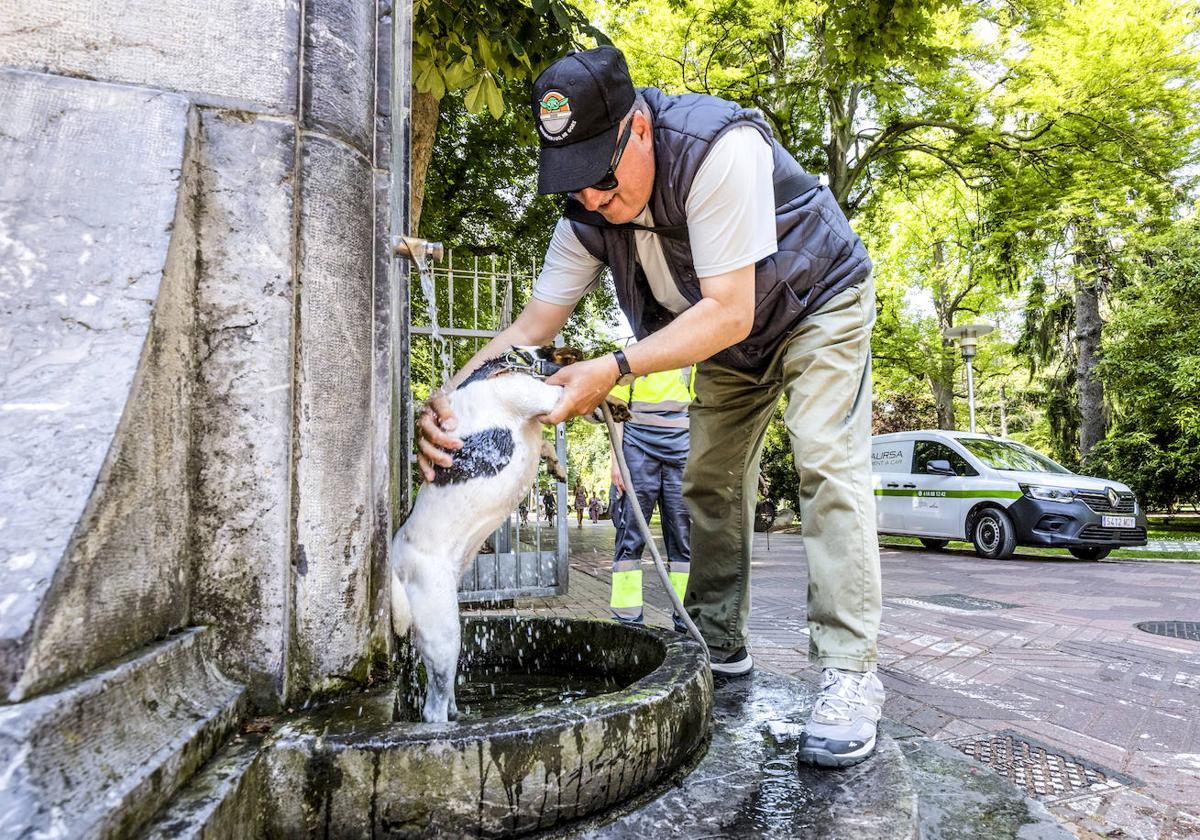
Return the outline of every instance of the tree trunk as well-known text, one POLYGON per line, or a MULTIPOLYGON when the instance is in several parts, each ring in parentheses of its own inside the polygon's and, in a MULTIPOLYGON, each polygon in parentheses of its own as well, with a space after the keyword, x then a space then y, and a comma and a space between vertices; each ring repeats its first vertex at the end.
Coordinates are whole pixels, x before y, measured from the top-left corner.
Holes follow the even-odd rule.
MULTIPOLYGON (((411 137, 410 155, 411 163, 411 218, 409 230, 415 234, 420 230, 420 223, 426 179, 436 138, 440 107, 440 100, 428 93, 418 92, 414 86, 412 94, 411 137)), ((436 231, 431 236, 436 239, 436 231)))
POLYGON ((1100 298, 1111 273, 1111 267, 1105 255, 1105 244, 1096 231, 1085 225, 1076 227, 1077 246, 1073 256, 1076 267, 1075 296, 1075 336, 1077 353, 1076 370, 1077 402, 1079 413, 1079 454, 1082 461, 1093 446, 1105 437, 1108 419, 1105 404, 1103 386, 1096 374, 1096 366, 1100 359, 1101 332, 1103 324, 1100 311, 1100 298))
POLYGON ((1085 457, 1094 444, 1103 439, 1107 430, 1107 415, 1102 382, 1097 378, 1095 369, 1100 357, 1100 346, 1102 323, 1100 312, 1100 284, 1092 279, 1080 279, 1077 284, 1075 296, 1075 335, 1077 343, 1077 388, 1080 417, 1079 438, 1079 450, 1081 459, 1085 457))
POLYGON ((830 139, 826 149, 828 162, 827 172, 830 191, 848 218, 853 214, 849 206, 850 191, 852 186, 848 161, 851 153, 854 140, 853 133, 853 110, 855 106, 853 92, 828 86, 825 93, 828 111, 830 139))
MULTIPOLYGON (((956 361, 954 342, 942 337, 940 358, 934 360, 934 373, 928 376, 936 404, 939 429, 956 430, 956 423, 954 409, 954 385, 956 369, 956 361)), ((933 301, 939 334, 944 334, 945 330, 953 326, 953 321, 956 310, 952 297, 946 287, 942 269, 945 262, 944 242, 938 241, 933 245, 933 260, 936 267, 932 291, 933 301)))
POLYGON ((938 428, 946 430, 956 430, 956 423, 954 405, 954 384, 955 366, 953 345, 946 341, 947 349, 943 354, 937 375, 931 374, 927 376, 936 405, 938 428))
POLYGON ((819 61, 820 71, 825 78, 824 97, 827 123, 829 130, 829 141, 826 145, 828 187, 844 212, 850 217, 848 203, 850 187, 848 160, 853 141, 853 121, 857 95, 855 89, 834 83, 827 72, 828 65, 825 23, 823 16, 818 16, 814 22, 814 37, 821 45, 819 61))

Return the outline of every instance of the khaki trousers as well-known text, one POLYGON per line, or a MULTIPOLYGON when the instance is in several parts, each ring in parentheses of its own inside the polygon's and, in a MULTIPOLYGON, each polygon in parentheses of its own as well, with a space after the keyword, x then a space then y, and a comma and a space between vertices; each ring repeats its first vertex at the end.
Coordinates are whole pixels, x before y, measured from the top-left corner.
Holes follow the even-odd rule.
POLYGON ((782 344, 763 373, 751 375, 708 362, 698 365, 695 398, 690 410, 690 451, 682 489, 692 517, 692 565, 684 604, 711 648, 729 653, 747 643, 754 508, 764 435, 781 393, 788 397, 785 417, 800 481, 799 507, 809 571, 807 607, 811 660, 822 666, 863 672, 875 667, 876 641, 881 615, 881 582, 870 455, 871 380, 870 339, 875 316, 873 283, 870 279, 833 297, 822 308, 806 317, 782 344))

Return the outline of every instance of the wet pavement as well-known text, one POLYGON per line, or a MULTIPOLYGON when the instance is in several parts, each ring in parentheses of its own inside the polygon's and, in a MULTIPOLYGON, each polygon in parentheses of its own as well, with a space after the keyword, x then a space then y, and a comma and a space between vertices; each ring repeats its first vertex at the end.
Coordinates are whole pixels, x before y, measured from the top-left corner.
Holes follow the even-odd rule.
POLYGON ((812 703, 812 689, 797 679, 761 671, 749 677, 717 685, 713 738, 703 759, 677 785, 628 814, 601 827, 574 835, 589 840, 664 837, 796 838, 841 836, 873 840, 900 840, 913 836, 916 797, 896 741, 886 739, 871 759, 840 774, 806 768, 798 770, 796 760, 799 733, 812 703))
MULTIPOLYGON (((1200 838, 1200 642, 1152 635, 1134 628, 1136 623, 1200 618, 1200 564, 1126 561, 1101 562, 1022 556, 1006 561, 986 561, 967 553, 891 547, 883 549, 884 613, 879 642, 881 676, 889 693, 884 715, 961 752, 987 756, 990 744, 1008 744, 1009 753, 995 763, 1083 837, 1200 838)), ((805 622, 806 577, 802 539, 795 535, 756 536, 750 647, 758 666, 814 684, 818 675, 807 662, 808 637, 805 622)), ((520 604, 521 609, 604 614, 607 598, 612 526, 605 523, 572 529, 572 572, 570 597, 520 604)), ((666 599, 647 573, 648 620, 667 626, 666 599)))

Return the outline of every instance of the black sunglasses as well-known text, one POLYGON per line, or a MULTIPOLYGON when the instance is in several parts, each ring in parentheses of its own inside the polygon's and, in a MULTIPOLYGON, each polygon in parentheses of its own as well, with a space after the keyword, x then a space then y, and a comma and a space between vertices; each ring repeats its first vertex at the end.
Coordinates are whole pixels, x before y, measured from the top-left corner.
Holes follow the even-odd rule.
MULTIPOLYGON (((599 181, 584 189, 591 189, 604 192, 614 190, 619 186, 619 182, 614 171, 618 166, 631 134, 633 118, 631 117, 624 128, 617 145, 615 154, 605 175, 599 181)), ((571 197, 577 197, 582 190, 570 192, 571 197)))

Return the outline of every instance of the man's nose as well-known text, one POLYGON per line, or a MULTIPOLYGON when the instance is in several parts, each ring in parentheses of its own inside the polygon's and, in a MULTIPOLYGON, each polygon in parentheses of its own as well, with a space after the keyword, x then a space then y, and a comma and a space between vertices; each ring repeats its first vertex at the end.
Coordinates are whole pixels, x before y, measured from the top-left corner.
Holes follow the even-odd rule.
POLYGON ((588 187, 577 193, 577 200, 589 211, 596 211, 599 207, 603 200, 605 193, 595 189, 588 187))

